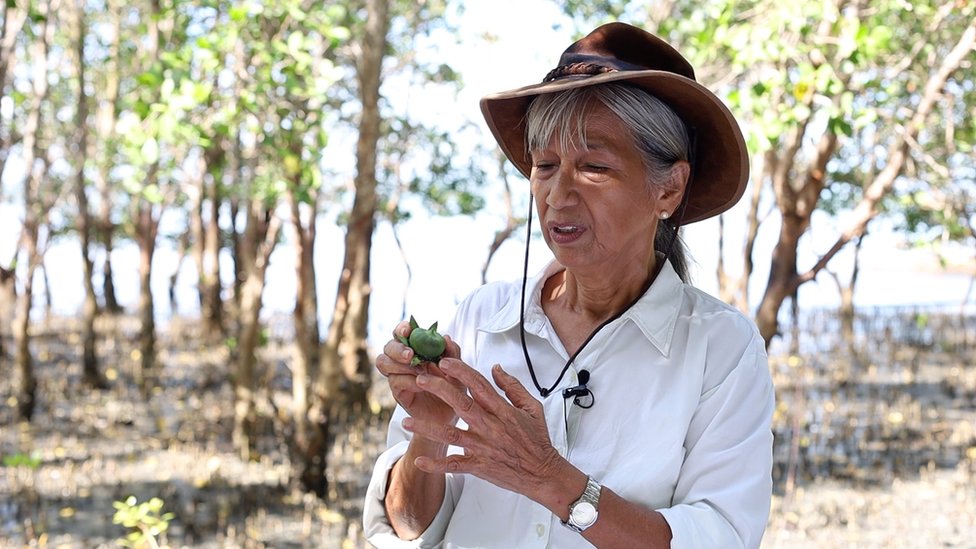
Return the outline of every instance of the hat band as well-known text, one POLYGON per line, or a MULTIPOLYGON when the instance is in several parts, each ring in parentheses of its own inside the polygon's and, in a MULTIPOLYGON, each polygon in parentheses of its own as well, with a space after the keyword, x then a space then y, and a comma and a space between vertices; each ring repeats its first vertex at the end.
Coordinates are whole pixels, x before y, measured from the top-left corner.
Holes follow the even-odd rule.
POLYGON ((586 63, 580 62, 557 67, 548 73, 545 77, 542 82, 545 83, 561 78, 569 76, 590 76, 617 71, 618 69, 611 67, 594 63, 586 63))

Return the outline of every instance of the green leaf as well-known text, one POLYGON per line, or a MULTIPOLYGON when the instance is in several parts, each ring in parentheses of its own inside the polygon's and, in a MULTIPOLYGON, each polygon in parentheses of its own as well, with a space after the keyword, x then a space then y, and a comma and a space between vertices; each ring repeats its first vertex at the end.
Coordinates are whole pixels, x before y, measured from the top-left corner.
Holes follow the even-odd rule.
POLYGON ((248 18, 249 14, 249 9, 247 3, 234 5, 229 9, 228 14, 230 18, 233 22, 240 23, 244 21, 248 18))
POLYGON ((294 31, 290 33, 287 40, 288 50, 294 55, 303 50, 305 38, 303 33, 299 31, 294 31))
POLYGON ((159 204, 163 202, 164 197, 158 185, 156 184, 150 184, 142 188, 142 195, 145 200, 154 204, 159 204))
POLYGON ((147 164, 151 164, 157 162, 159 158, 159 147, 155 138, 149 136, 140 149, 141 160, 147 164))
POLYGON ((142 72, 136 76, 137 83, 148 88, 153 88, 159 85, 162 80, 162 74, 156 69, 142 72))
POLYGON ((844 118, 840 117, 833 117, 828 120, 828 127, 834 134, 850 137, 853 135, 853 128, 850 122, 844 118))
POLYGON ((336 26, 328 30, 324 35, 330 40, 332 47, 336 47, 342 43, 347 41, 351 38, 352 34, 351 30, 348 27, 336 26))

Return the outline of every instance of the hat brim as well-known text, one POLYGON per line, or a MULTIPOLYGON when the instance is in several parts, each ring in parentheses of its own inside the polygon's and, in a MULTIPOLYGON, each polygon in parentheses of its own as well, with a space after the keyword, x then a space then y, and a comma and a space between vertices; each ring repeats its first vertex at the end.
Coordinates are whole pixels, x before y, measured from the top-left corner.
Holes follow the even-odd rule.
POLYGON ((503 152, 522 174, 528 178, 531 171, 531 161, 525 142, 525 114, 532 99, 539 95, 614 82, 620 82, 639 87, 665 103, 694 131, 696 143, 692 180, 687 187, 687 202, 681 223, 686 224, 713 217, 731 208, 743 196, 749 175, 749 162, 747 149, 738 125, 728 108, 711 92, 692 79, 670 72, 654 70, 620 71, 590 76, 569 77, 546 83, 532 85, 487 96, 481 99, 480 106, 488 126, 503 152))

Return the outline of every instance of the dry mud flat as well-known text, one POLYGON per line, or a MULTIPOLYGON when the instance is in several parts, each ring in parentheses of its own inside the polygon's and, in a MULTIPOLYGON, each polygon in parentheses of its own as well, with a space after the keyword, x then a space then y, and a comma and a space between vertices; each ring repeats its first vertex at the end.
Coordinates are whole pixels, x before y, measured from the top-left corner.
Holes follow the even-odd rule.
MULTIPOLYGON (((159 496, 175 516, 163 541, 174 547, 221 548, 225 547, 336 548, 365 547, 359 523, 362 496, 373 459, 383 445, 387 413, 351 419, 330 456, 331 491, 322 499, 295 489, 287 453, 288 432, 270 422, 257 447, 262 458, 245 463, 233 451, 227 436, 232 422, 231 390, 226 356, 194 341, 195 329, 174 327, 160 337, 162 368, 157 389, 146 400, 132 387, 130 371, 137 361, 126 348, 134 328, 122 323, 100 344, 99 353, 116 374, 110 390, 90 391, 81 387, 74 326, 66 322, 39 330, 33 351, 38 360, 39 406, 31 427, 16 423, 10 403, 12 376, 0 374, 0 456, 36 456, 38 466, 0 466, 0 547, 115 547, 126 529, 112 523, 113 503, 134 494, 140 501, 159 496)), ((925 342, 902 345, 898 333, 858 343, 859 355, 877 358, 852 360, 842 353, 805 353, 803 359, 773 350, 772 370, 777 388, 775 493, 764 548, 933 548, 937 547, 976 548, 976 353, 972 344, 959 344, 952 331, 942 337, 951 344, 925 342)), ((268 365, 267 394, 279 410, 288 410, 288 348, 283 339, 262 349, 262 362, 268 365)))
POLYGON ((913 548, 921 549, 944 548, 976 548, 976 474, 961 467, 956 470, 935 470, 921 474, 918 479, 908 480, 895 479, 889 486, 858 489, 834 480, 822 481, 797 489, 792 500, 786 503, 780 495, 774 498, 771 518, 762 547, 769 549, 836 548, 913 548))
POLYGON ((777 391, 777 409, 774 417, 776 490, 764 548, 976 548, 976 318, 971 314, 937 314, 909 309, 857 317, 854 333, 844 335, 835 314, 808 315, 795 333, 801 354, 771 348, 771 366, 777 391))
MULTIPOLYGON (((81 370, 76 350, 78 338, 70 321, 48 324, 33 341, 38 383, 38 406, 31 425, 16 422, 11 376, 0 374, 0 458, 36 458, 37 465, 0 466, 0 548, 39 547, 89 548, 114 547, 127 530, 113 523, 113 503, 134 495, 140 503, 157 496, 165 501, 164 511, 175 515, 161 541, 172 547, 221 548, 225 547, 340 548, 363 546, 359 516, 368 467, 383 441, 388 413, 350 418, 349 427, 340 434, 330 457, 330 491, 324 499, 301 491, 294 482, 287 450, 287 433, 278 422, 266 421, 256 448, 260 458, 244 462, 233 449, 228 435, 234 419, 226 349, 210 349, 196 341, 193 326, 160 334, 160 361, 163 365, 155 390, 145 399, 133 386, 131 373, 139 359, 127 349, 136 328, 123 319, 117 328, 119 335, 99 342, 99 354, 112 381, 109 390, 93 391, 81 385, 81 370)), ((288 349, 271 342, 260 356, 268 367, 262 413, 274 417, 268 398, 280 399, 289 394, 288 349)))

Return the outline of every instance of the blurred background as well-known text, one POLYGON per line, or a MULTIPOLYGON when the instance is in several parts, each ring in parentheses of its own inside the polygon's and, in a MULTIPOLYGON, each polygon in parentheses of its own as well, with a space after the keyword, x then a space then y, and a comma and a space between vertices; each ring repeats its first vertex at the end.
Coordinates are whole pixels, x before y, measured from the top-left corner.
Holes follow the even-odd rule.
POLYGON ((751 184, 735 209, 682 230, 695 264, 694 283, 752 316, 767 342, 776 388, 774 498, 764 547, 976 547, 976 70, 976 4, 966 1, 839 0, 479 1, 426 0, 232 1, 7 0, 0 13, 0 547, 362 547, 361 499, 393 405, 371 362, 397 322, 414 314, 422 324, 450 321, 455 304, 482 282, 520 278, 525 242, 529 240, 531 271, 550 260, 539 234, 526 234, 527 183, 500 154, 479 115, 480 96, 541 81, 569 43, 602 22, 623 19, 667 38, 694 64, 698 80, 720 95, 740 121, 752 156, 751 184))

